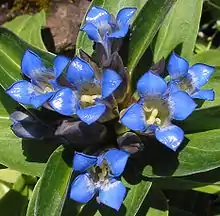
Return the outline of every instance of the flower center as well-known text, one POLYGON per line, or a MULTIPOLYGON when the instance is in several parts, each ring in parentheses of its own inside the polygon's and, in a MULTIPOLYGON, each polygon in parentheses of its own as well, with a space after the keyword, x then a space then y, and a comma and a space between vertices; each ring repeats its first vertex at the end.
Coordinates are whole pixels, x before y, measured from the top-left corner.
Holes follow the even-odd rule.
POLYGON ((102 95, 81 95, 80 99, 80 103, 82 107, 87 107, 95 104, 96 102, 95 100, 102 97, 100 96, 102 95))
POLYGON ((144 105, 143 108, 145 112, 146 122, 149 125, 155 125, 160 126, 168 119, 169 115, 169 110, 167 102, 161 99, 148 99, 144 105))
POLYGON ((102 164, 98 166, 92 167, 90 170, 90 172, 92 179, 95 184, 97 188, 104 187, 108 184, 109 184, 109 173, 110 171, 107 163, 106 160, 103 160, 102 164))
POLYGON ((178 88, 183 91, 187 92, 189 95, 193 93, 195 89, 194 88, 192 84, 192 80, 189 78, 185 78, 183 79, 177 83, 178 88))

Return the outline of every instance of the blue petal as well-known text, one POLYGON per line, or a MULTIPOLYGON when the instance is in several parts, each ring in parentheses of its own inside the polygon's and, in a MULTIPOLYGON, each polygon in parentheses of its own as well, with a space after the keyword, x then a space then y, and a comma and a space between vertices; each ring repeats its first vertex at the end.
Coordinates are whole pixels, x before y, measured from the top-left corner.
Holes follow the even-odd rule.
POLYGON ((117 15, 116 20, 119 30, 115 31, 108 36, 114 38, 119 38, 123 37, 127 34, 129 27, 129 25, 130 21, 137 9, 135 8, 124 8, 120 10, 117 15))
POLYGON ((70 116, 76 114, 76 110, 78 105, 78 98, 75 92, 68 88, 64 88, 56 92, 54 96, 49 100, 49 105, 57 112, 63 115, 70 116))
POLYGON ((102 43, 102 41, 103 43, 102 38, 99 32, 99 31, 96 26, 91 23, 86 23, 82 28, 81 26, 81 30, 85 32, 86 32, 87 36, 88 34, 89 39, 97 43, 102 43))
POLYGON ((102 81, 102 98, 105 98, 112 94, 118 87, 122 82, 122 78, 119 75, 119 74, 114 71, 110 69, 105 69, 103 74, 102 81))
POLYGON ((106 106, 103 104, 95 104, 97 105, 87 107, 85 108, 78 109, 77 112, 78 117, 84 122, 88 124, 90 124, 98 120, 104 113, 106 109, 106 106))
POLYGON ((126 165, 128 159, 130 155, 129 153, 121 150, 115 149, 111 149, 104 154, 104 158, 107 160, 109 168, 110 168, 111 172, 111 174, 115 177, 120 176, 123 172, 126 165))
POLYGON ((191 76, 192 80, 193 83, 192 83, 194 87, 199 88, 205 85, 209 80, 211 76, 215 70, 215 68, 211 66, 203 64, 195 64, 190 68, 188 72, 191 76))
POLYGON ((78 176, 77 176, 75 180, 73 182, 71 186, 70 197, 72 199, 78 202, 82 203, 86 203, 92 199, 95 193, 95 188, 93 182, 92 182, 87 174, 82 174, 78 176))
POLYGON ((69 66, 67 70, 67 80, 77 87, 77 88, 81 88, 81 86, 82 86, 89 83, 93 82, 94 78, 94 71, 90 65, 85 61, 77 57, 76 56, 69 66))
POLYGON ((110 184, 106 185, 104 188, 99 190, 99 196, 98 198, 100 202, 118 211, 120 209, 121 205, 122 204, 126 194, 126 189, 122 182, 114 179, 112 179, 110 184))
POLYGON ((73 159, 73 167, 74 171, 80 172, 84 172, 85 171, 89 168, 97 163, 97 157, 85 154, 79 152, 75 152, 73 159))
POLYGON ((34 79, 34 71, 42 69, 43 69, 44 71, 45 67, 40 57, 32 51, 30 50, 26 50, 24 55, 23 56, 21 63, 21 69, 24 74, 31 79, 34 79))
POLYGON ((46 93, 38 95, 33 95, 30 100, 30 104, 36 108, 39 108, 41 106, 52 97, 54 93, 52 92, 48 92, 50 93, 46 93))
POLYGON ((175 119, 176 120, 183 120, 187 118, 195 109, 197 105, 193 100, 186 92, 180 91, 172 94, 171 93, 168 100, 170 112, 171 118, 175 119))
POLYGON ((169 60, 167 68, 172 80, 177 80, 182 78, 187 75, 189 67, 189 63, 183 58, 179 56, 173 52, 169 60))
POLYGON ((176 82, 171 81, 169 84, 168 89, 169 87, 169 94, 171 94, 175 93, 179 91, 181 91, 175 83, 176 82))
POLYGON ((64 70, 68 64, 70 60, 70 59, 64 56, 58 56, 60 55, 56 56, 53 63, 54 67, 54 70, 55 78, 58 78, 64 70))
POLYGON ((147 125, 146 124, 144 111, 141 105, 137 103, 133 104, 125 111, 125 112, 122 116, 120 120, 121 123, 127 127, 132 130, 137 130, 142 132, 146 130, 147 125))
POLYGON ((166 146, 174 151, 176 151, 176 150, 182 142, 184 138, 184 133, 182 129, 175 125, 170 124, 169 126, 162 128, 157 128, 155 132, 156 139, 162 143, 166 146))
POLYGON ((205 100, 212 101, 215 99, 215 92, 211 89, 209 90, 201 90, 197 91, 193 94, 190 96, 193 98, 201 99, 205 100))
POLYGON ((167 84, 166 83, 162 78, 155 74, 151 71, 150 71, 146 73, 138 80, 137 86, 137 90, 139 94, 141 97, 152 96, 160 96, 165 92, 167 88, 167 84))
POLYGON ((94 6, 87 12, 86 17, 86 22, 94 24, 95 26, 99 26, 102 22, 109 22, 109 21, 111 18, 110 14, 104 9, 100 7, 94 6))
POLYGON ((6 93, 11 96, 14 100, 18 102, 26 105, 30 105, 31 103, 31 96, 34 95, 39 95, 40 93, 36 91, 36 90, 35 86, 30 83, 30 82, 23 80, 13 83, 6 91, 6 93))

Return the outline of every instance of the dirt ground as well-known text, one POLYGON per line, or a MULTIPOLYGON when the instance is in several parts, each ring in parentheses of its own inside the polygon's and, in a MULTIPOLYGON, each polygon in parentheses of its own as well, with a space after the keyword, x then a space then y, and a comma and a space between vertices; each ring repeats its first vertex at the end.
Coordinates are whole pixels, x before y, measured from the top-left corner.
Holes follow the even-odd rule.
MULTIPOLYGON (((48 0, 49 4, 47 5, 36 5, 37 0, 30 0, 26 1, 22 0, 2 0, 0 3, 0 26, 6 22, 11 20, 17 16, 28 13, 33 14, 37 12, 43 8, 46 9, 47 15, 47 23, 42 32, 48 49, 53 52, 72 52, 74 49, 76 39, 82 19, 90 3, 90 0, 48 0), (21 2, 31 2, 32 3, 26 4, 21 2), (18 1, 21 1, 18 6, 18 1), (50 39, 52 35, 52 40, 50 39)), ((39 2, 43 2, 42 0, 37 1, 39 2)))

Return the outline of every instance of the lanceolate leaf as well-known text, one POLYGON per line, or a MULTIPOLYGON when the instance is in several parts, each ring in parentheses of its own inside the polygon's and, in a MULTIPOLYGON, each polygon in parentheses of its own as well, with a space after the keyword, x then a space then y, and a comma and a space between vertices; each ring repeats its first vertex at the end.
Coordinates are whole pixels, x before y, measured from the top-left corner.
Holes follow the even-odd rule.
POLYGON ((39 192, 40 186, 40 182, 41 182, 39 179, 38 181, 34 188, 33 193, 28 205, 26 216, 31 216, 35 215, 35 208, 36 200, 39 192))
MULTIPOLYGON (((136 16, 140 10, 148 0, 137 0, 139 1, 133 0, 125 0, 127 1, 121 0, 113 0, 109 1, 103 0, 93 0, 89 8, 90 8, 94 5, 105 8, 107 10, 111 13, 115 15, 116 15, 118 11, 124 7, 135 7, 139 10, 136 11, 136 16)), ((80 48, 84 50, 87 53, 91 55, 93 51, 93 43, 87 36, 84 32, 79 32, 76 43, 76 53, 78 53, 78 51, 80 48)), ((84 22, 83 20, 82 25, 84 22)))
POLYGON ((141 182, 135 185, 130 185, 132 184, 126 185, 126 186, 131 189, 129 190, 126 198, 125 199, 124 204, 126 207, 127 211, 126 216, 133 216, 138 215, 138 211, 147 196, 149 191, 151 187, 151 182, 145 181, 141 181, 141 182))
POLYGON ((220 60, 219 62, 220 56, 220 50, 216 49, 212 49, 195 55, 192 57, 190 63, 193 64, 198 63, 200 62, 218 67, 220 67, 220 60))
POLYGON ((37 189, 36 192, 38 192, 36 199, 34 210, 34 215, 37 216, 47 215, 48 216, 57 216, 61 215, 62 210, 66 196, 69 183, 72 171, 72 168, 68 166, 65 160, 64 159, 64 147, 60 147, 56 150, 55 150, 48 161, 47 165, 41 179, 39 191, 37 189))
POLYGON ((190 0, 178 0, 174 6, 165 20, 159 32, 156 42, 154 52, 154 60, 155 62, 159 61, 162 57, 166 58, 172 50, 174 50, 177 46, 180 50, 180 54, 185 57, 189 58, 192 56, 195 45, 197 35, 199 27, 199 25, 202 9, 203 0, 198 0, 194 1, 190 0))
POLYGON ((0 85, 5 89, 11 85, 14 82, 19 79, 21 79, 20 72, 20 63, 23 55, 26 49, 30 49, 37 53, 45 62, 47 65, 51 65, 52 61, 54 57, 54 54, 44 51, 41 50, 29 44, 22 40, 13 33, 10 31, 4 28, 0 28, 0 60, 1 58, 0 65, 0 74, 1 72, 0 81, 0 85))
POLYGON ((129 45, 128 62, 128 69, 131 74, 137 65, 139 61, 150 44, 153 38, 159 29, 168 12, 175 2, 177 0, 149 0, 142 9, 133 23, 131 40, 129 45))
POLYGON ((18 36, 30 44, 43 50, 47 50, 46 49, 42 40, 41 33, 41 28, 46 25, 46 16, 45 11, 41 11, 35 15, 22 15, 17 17, 11 21, 4 24, 3 26, 8 29, 12 31, 18 36))
POLYGON ((149 159, 146 162, 147 166, 143 170, 143 175, 148 176, 153 176, 157 177, 164 176, 184 176, 188 175, 208 171, 220 167, 220 160, 219 162, 220 154, 220 148, 219 144, 220 140, 220 129, 216 129, 214 130, 210 130, 198 133, 190 134, 186 135, 185 139, 180 148, 180 152, 176 153, 172 152, 165 148, 159 143, 154 143, 145 151, 150 153, 144 156, 149 159), (154 158, 156 154, 158 157, 154 158))
POLYGON ((14 170, 16 170, 28 175, 39 176, 41 175, 44 169, 46 161, 56 146, 55 144, 48 143, 40 141, 33 141, 23 140, 19 138, 14 135, 10 128, 11 122, 9 119, 9 113, 15 111, 17 104, 10 98, 5 94, 3 89, 0 87, 0 102, 1 100, 0 107, 0 163, 14 170))
POLYGON ((152 184, 152 185, 138 213, 138 215, 155 216, 168 216, 168 203, 163 193, 156 185, 157 184, 152 184))

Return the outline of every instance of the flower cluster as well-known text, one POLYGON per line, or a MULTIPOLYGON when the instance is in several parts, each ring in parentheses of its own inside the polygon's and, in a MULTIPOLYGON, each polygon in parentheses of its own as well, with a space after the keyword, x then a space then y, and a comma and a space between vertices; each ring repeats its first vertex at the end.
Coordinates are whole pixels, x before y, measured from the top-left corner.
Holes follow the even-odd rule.
MULTIPOLYGON (((140 135, 154 135, 156 139, 171 150, 176 151, 184 139, 184 131, 178 126, 172 123, 172 120, 185 120, 195 109, 197 105, 193 99, 214 100, 214 91, 201 89, 208 81, 214 71, 213 67, 203 64, 196 64, 190 67, 186 59, 172 53, 167 66, 169 80, 162 77, 153 69, 148 71, 137 81, 136 92, 133 97, 129 89, 129 75, 118 52, 120 48, 122 40, 128 33, 131 20, 136 10, 135 8, 124 8, 119 11, 116 17, 104 9, 94 6, 87 12, 86 21, 81 30, 85 32, 94 43, 96 58, 92 63, 88 63, 83 56, 70 59, 59 55, 54 59, 53 67, 47 68, 37 54, 30 50, 26 51, 21 62, 21 69, 24 79, 14 83, 5 91, 16 101, 25 105, 31 105, 35 108, 43 107, 51 111, 59 113, 64 119, 60 125, 55 124, 54 135, 65 136, 65 140, 78 139, 89 144, 91 139, 100 144, 101 137, 105 136, 110 126, 110 131, 115 132, 113 137, 118 136, 114 130, 117 126, 130 129, 127 138, 135 137, 135 143, 130 142, 131 146, 120 150, 115 147, 108 150, 103 146, 92 155, 88 155, 81 152, 75 152, 73 159, 73 170, 79 174, 72 183, 70 194, 71 198, 81 203, 86 203, 98 193, 97 201, 117 210, 119 210, 126 194, 126 188, 118 178, 123 172, 129 156, 143 148, 135 144, 142 143, 140 135), (92 133, 88 131, 96 132, 95 138, 89 137, 92 133)), ((13 121, 12 129, 16 135, 25 138, 43 138, 41 131, 48 131, 48 127, 26 114, 17 111, 10 116, 13 121)), ((116 138, 121 149, 119 141, 125 141, 124 133, 116 138)))

